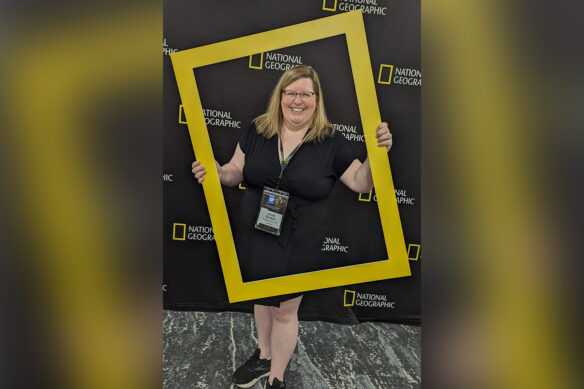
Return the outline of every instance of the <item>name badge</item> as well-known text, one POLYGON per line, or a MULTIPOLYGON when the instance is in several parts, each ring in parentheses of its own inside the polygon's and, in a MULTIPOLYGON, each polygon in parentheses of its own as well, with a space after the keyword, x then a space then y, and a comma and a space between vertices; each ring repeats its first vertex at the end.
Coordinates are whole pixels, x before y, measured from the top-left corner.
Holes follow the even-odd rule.
POLYGON ((255 228, 269 233, 278 236, 280 235, 283 219, 289 199, 289 195, 287 192, 267 187, 264 187, 260 203, 259 213, 256 221, 255 228))

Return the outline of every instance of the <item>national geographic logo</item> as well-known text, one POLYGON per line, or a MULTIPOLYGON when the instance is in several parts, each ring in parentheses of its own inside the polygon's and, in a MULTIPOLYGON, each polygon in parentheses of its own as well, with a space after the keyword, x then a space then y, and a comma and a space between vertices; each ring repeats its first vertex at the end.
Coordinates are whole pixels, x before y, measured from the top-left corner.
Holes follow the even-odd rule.
POLYGON ((167 56, 179 50, 177 49, 169 48, 166 41, 166 38, 164 38, 163 41, 163 47, 162 49, 163 55, 167 55, 167 56))
POLYGON ((348 253, 349 249, 349 246, 341 244, 340 239, 337 237, 325 237, 321 247, 321 251, 328 252, 337 252, 348 253))
POLYGON ((231 112, 218 110, 214 109, 203 109, 203 114, 205 118, 205 124, 218 127, 235 128, 241 128, 241 121, 233 120, 232 117, 231 112))
MULTIPOLYGON (((397 204, 414 206, 416 201, 415 197, 408 196, 406 189, 395 189, 395 193, 397 202, 397 204)), ((369 202, 373 199, 374 202, 377 202, 377 198, 376 194, 372 194, 373 190, 368 193, 360 193, 358 196, 358 201, 369 202)))
POLYGON ((175 240, 186 241, 184 240, 201 241, 214 241, 215 239, 212 227, 208 226, 188 226, 184 223, 173 223, 172 235, 172 239, 175 240))
POLYGON ((380 84, 384 84, 388 85, 392 84, 421 87, 422 83, 421 79, 422 75, 420 70, 411 68, 399 67, 393 65, 381 64, 379 69, 378 82, 380 84))
POLYGON ((344 290, 344 307, 351 307, 356 306, 370 308, 377 308, 392 309, 396 307, 396 301, 389 301, 388 297, 384 294, 362 293, 350 290, 344 290))
POLYGON ((388 4, 388 0, 323 0, 322 10, 334 12, 339 11, 345 12, 360 9, 364 14, 379 15, 387 16, 388 12, 388 7, 383 4, 388 4))
MULTIPOLYGON (((219 110, 215 109, 211 109, 203 108, 203 115, 205 119, 205 124, 209 126, 217 127, 232 128, 241 128, 242 121, 232 119, 232 113, 228 111, 219 110)), ((184 111, 182 103, 179 107, 179 124, 188 124, 184 116, 184 111)))
MULTIPOLYGON (((411 197, 407 195, 406 189, 395 189, 396 199, 398 204, 400 204, 411 205, 411 206, 415 205, 415 197, 411 197)), ((376 195, 373 201, 377 201, 376 195)))
POLYGON ((259 70, 266 69, 282 71, 285 71, 294 66, 303 64, 301 56, 286 53, 274 52, 264 52, 266 53, 261 53, 250 56, 249 64, 249 68, 259 70))
POLYGON ((339 124, 331 123, 337 132, 338 130, 347 140, 355 142, 360 142, 364 143, 365 141, 364 135, 363 135, 361 130, 357 126, 353 125, 339 124))

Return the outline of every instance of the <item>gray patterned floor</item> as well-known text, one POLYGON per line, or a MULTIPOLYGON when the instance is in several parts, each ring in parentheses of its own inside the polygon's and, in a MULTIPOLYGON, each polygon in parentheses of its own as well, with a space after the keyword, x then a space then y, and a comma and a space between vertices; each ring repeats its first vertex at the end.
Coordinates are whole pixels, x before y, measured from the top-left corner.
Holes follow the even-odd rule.
MULTIPOLYGON (((301 322, 298 346, 289 365, 284 378, 288 389, 342 389, 421 388, 420 344, 421 338, 421 327, 386 323, 364 323, 357 325, 344 325, 321 322, 301 322)), ((246 361, 255 349, 257 340, 252 314, 227 312, 219 313, 165 311, 163 317, 163 388, 236 388, 231 382, 231 375, 235 368, 246 361)), ((264 380, 260 380, 253 388, 258 389, 263 388, 264 380)))

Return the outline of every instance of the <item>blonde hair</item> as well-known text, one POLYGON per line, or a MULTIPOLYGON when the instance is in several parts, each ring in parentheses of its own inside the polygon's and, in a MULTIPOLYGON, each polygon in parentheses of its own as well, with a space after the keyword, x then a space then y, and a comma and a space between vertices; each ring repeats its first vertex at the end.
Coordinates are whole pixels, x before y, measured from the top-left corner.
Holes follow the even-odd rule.
POLYGON ((323 97, 319 78, 316 72, 312 67, 304 65, 298 65, 289 69, 282 74, 271 95, 266 112, 254 119, 258 133, 269 139, 273 136, 279 133, 283 120, 283 116, 281 106, 282 93, 284 89, 294 82, 302 78, 308 78, 312 80, 314 90, 316 99, 316 105, 312 121, 310 125, 311 129, 305 140, 306 142, 313 141, 321 141, 334 133, 334 128, 327 118, 324 106, 323 97))

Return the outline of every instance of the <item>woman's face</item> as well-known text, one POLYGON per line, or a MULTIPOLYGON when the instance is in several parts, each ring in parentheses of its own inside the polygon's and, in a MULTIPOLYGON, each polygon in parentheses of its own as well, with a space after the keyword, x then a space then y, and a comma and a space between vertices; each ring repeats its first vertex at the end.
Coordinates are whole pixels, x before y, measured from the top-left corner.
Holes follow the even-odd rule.
POLYGON ((281 108, 284 120, 284 125, 290 130, 299 129, 309 125, 312 121, 316 106, 316 100, 317 96, 315 95, 312 80, 309 78, 301 78, 292 83, 285 88, 284 91, 291 92, 297 92, 296 96, 291 97, 287 97, 286 93, 282 93, 281 102, 281 108), (302 96, 302 92, 308 92, 311 96, 308 98, 302 96))

